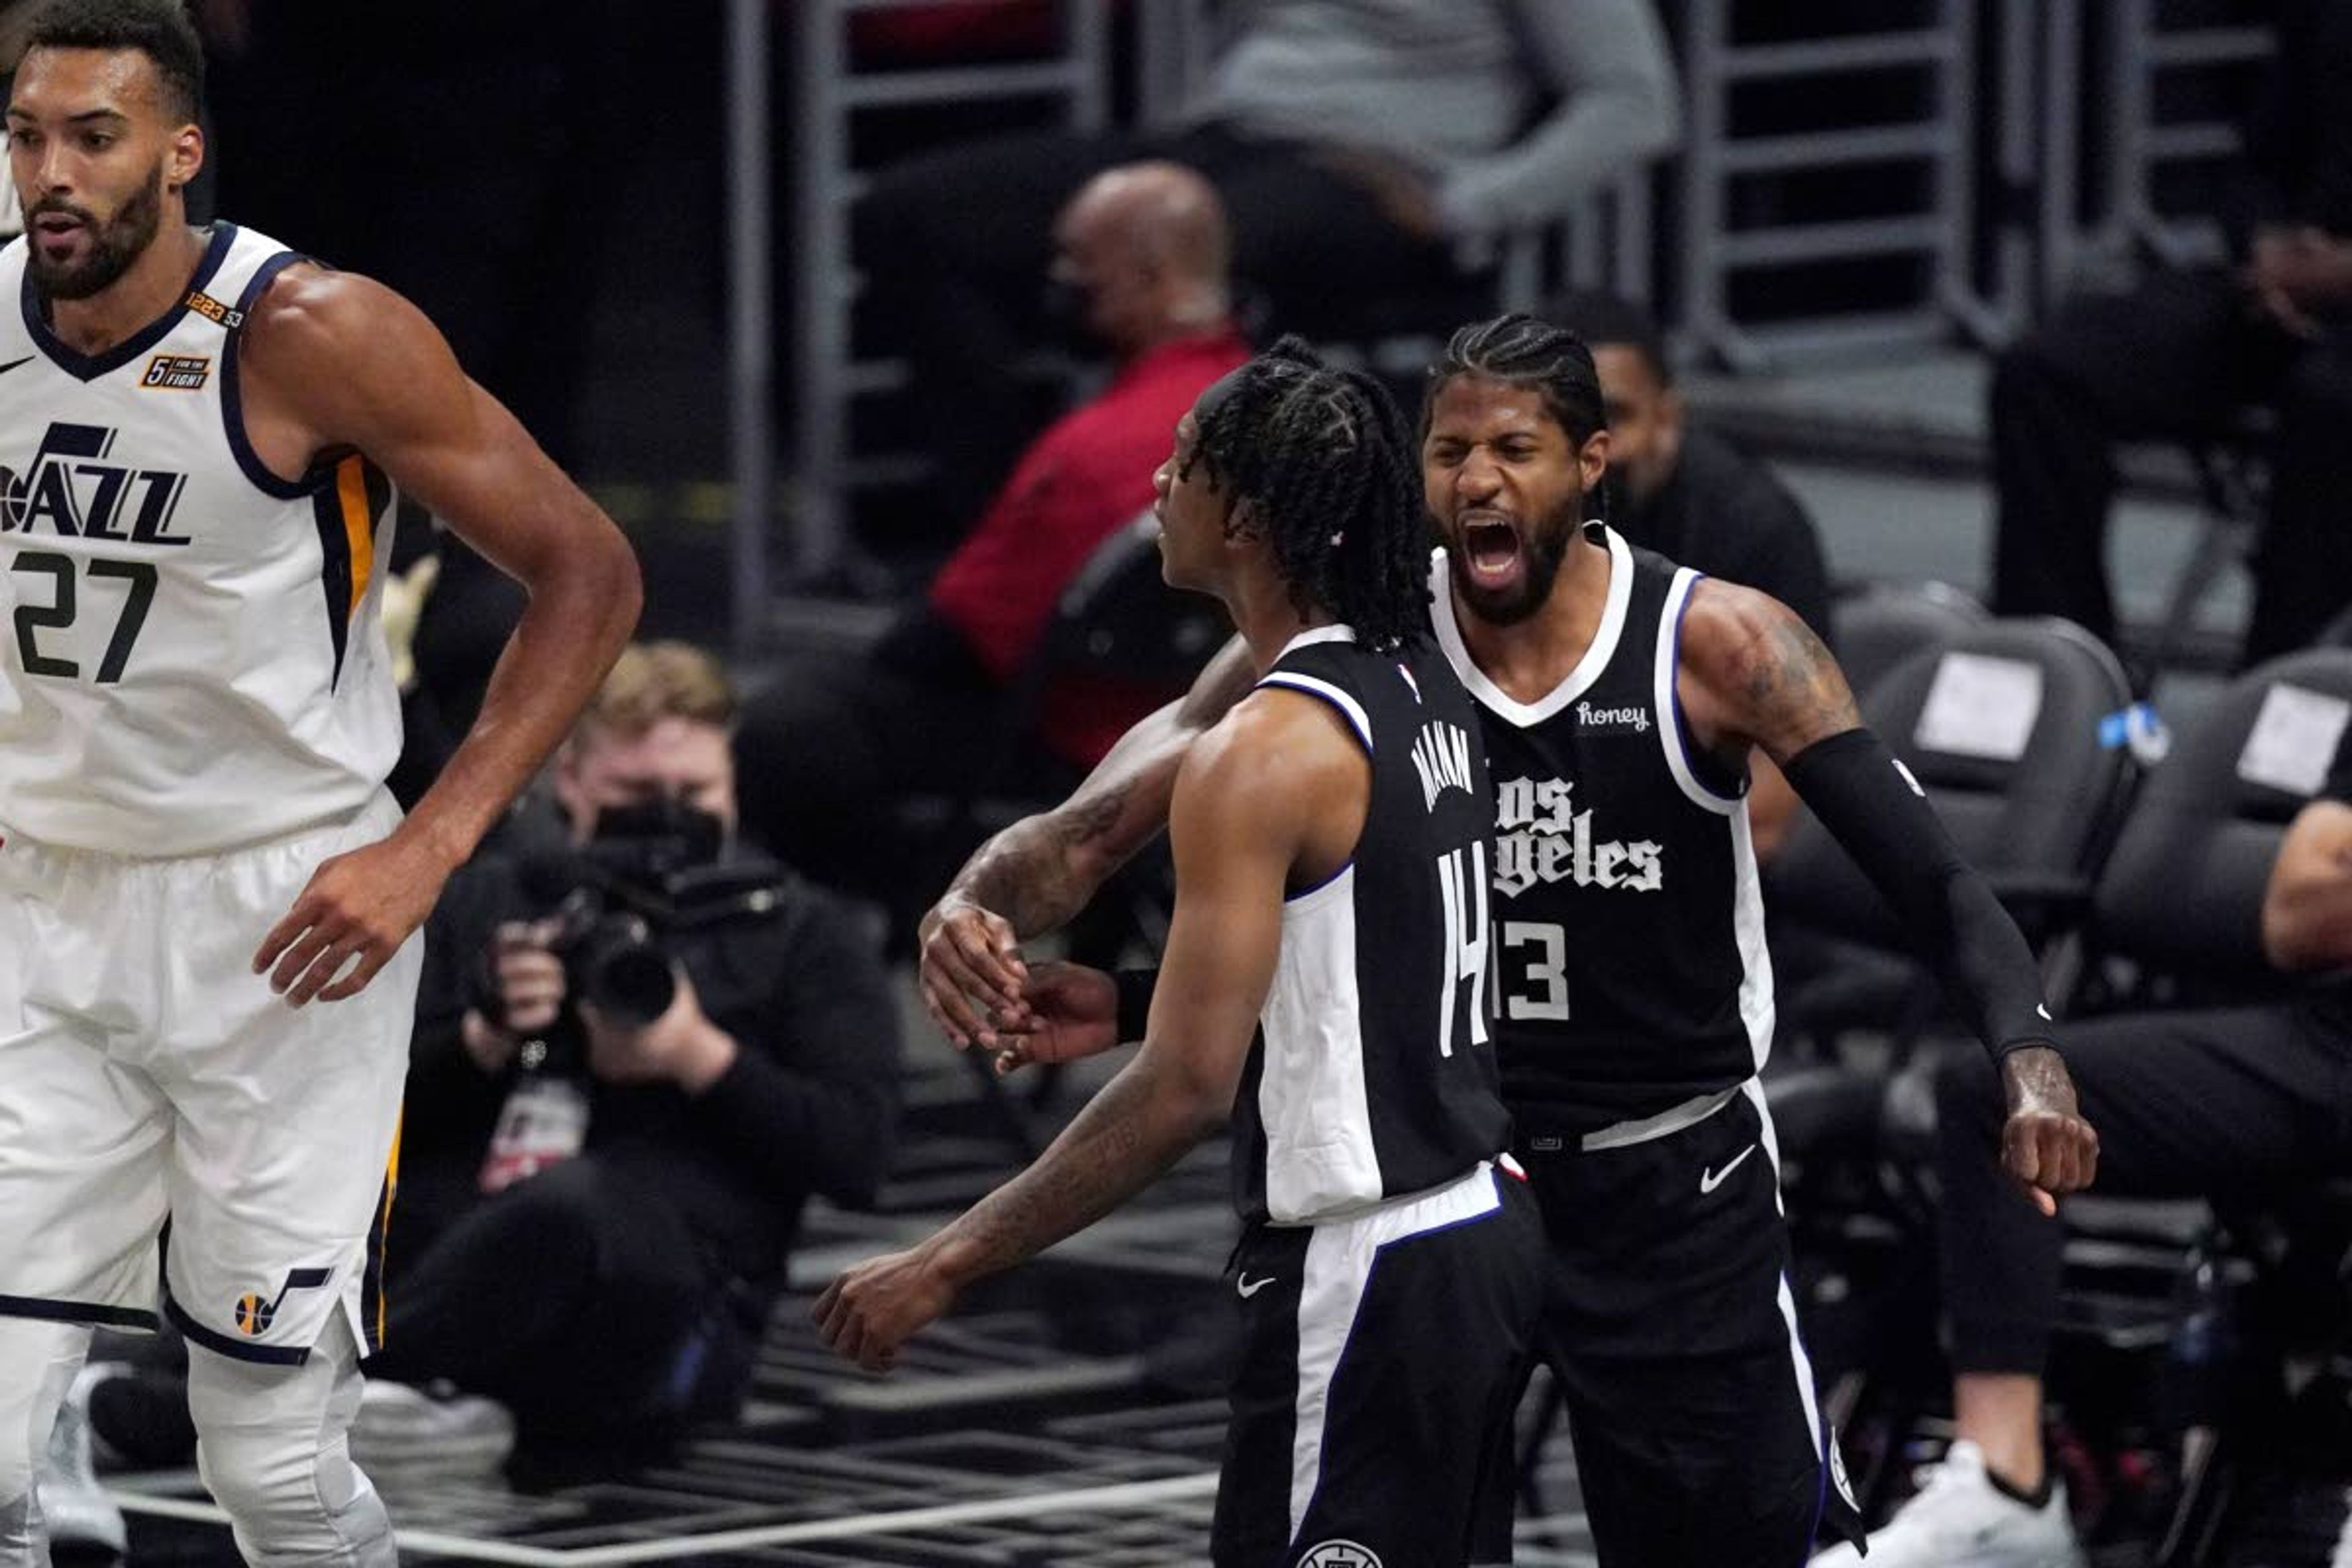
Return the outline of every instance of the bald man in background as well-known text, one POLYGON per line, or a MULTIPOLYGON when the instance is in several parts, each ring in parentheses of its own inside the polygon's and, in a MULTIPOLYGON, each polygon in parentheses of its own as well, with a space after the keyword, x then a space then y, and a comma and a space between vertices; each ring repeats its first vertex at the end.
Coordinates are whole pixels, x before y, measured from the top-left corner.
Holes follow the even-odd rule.
MULTIPOLYGON (((1196 173, 1170 162, 1114 166, 1086 183, 1055 217, 1050 280, 1064 325, 1115 362, 1108 384, 1041 433, 918 603, 908 607, 872 649, 852 662, 808 660, 787 667, 750 705, 738 737, 745 830, 799 870, 852 892, 878 893, 890 875, 886 817, 891 800, 908 792, 947 788, 996 750, 1010 689, 1043 636, 1060 592, 1097 547, 1152 503, 1152 473, 1166 454, 1174 426, 1202 391, 1250 354, 1230 317, 1228 226, 1216 191, 1196 173)), ((1045 692, 1041 727, 1047 750, 1078 777, 1135 721, 1174 694, 1142 685, 1066 682, 1045 692)), ((981 404, 1002 391, 982 384, 961 389, 964 401, 981 404)))

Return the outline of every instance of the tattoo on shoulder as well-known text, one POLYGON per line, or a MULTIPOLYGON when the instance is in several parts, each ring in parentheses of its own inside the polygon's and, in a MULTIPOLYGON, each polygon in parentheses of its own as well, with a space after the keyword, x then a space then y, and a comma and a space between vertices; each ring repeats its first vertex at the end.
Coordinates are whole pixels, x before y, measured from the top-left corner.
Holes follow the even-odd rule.
POLYGON ((1860 721, 1848 685, 1826 646, 1801 618, 1790 614, 1777 618, 1763 636, 1752 641, 1743 658, 1744 703, 1762 739, 1769 735, 1798 742, 1850 728, 1860 721))

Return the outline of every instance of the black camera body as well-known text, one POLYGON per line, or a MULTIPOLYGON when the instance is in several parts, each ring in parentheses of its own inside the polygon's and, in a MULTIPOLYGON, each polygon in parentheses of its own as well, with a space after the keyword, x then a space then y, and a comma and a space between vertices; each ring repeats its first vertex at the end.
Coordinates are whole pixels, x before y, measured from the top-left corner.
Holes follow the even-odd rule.
MULTIPOLYGON (((595 836, 583 847, 525 857, 519 866, 520 889, 526 901, 554 927, 550 947, 563 962, 569 1002, 592 1004, 603 1016, 635 1027, 646 1026, 667 1012, 676 998, 675 950, 680 940, 705 931, 765 917, 782 902, 786 873, 776 862, 754 854, 721 860, 718 820, 667 799, 647 805, 601 813, 595 836)), ((498 1016, 495 999, 485 1014, 498 1016)))

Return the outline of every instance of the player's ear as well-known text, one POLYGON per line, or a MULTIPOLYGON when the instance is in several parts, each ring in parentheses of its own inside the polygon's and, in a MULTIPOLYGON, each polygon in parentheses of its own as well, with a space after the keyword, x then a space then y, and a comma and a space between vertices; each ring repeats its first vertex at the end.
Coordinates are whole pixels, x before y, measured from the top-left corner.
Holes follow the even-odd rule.
POLYGON ((167 189, 176 193, 184 190, 203 166, 206 153, 205 133, 199 124, 190 123, 181 127, 173 133, 165 156, 165 179, 167 189))
POLYGON ((1262 537, 1263 531, 1258 512, 1251 500, 1244 497, 1236 500, 1228 511, 1224 526, 1224 535, 1229 542, 1239 543, 1255 543, 1262 537))

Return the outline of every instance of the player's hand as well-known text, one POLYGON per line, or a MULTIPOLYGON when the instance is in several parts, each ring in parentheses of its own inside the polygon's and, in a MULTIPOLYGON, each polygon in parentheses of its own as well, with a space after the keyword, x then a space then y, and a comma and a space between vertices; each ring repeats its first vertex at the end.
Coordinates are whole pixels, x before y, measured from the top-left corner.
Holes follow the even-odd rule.
POLYGON ((2056 1197, 2088 1186, 2095 1178, 2098 1148, 2096 1132, 2080 1115, 2074 1085, 2057 1050, 2047 1047, 2031 1047, 2010 1052, 2000 1063, 2008 1113, 2001 1137, 2001 1163, 2008 1174, 2021 1185, 2044 1215, 2056 1215, 2056 1197))
POLYGON ((588 1064, 592 1075, 602 1080, 623 1083, 673 1081, 690 1093, 698 1093, 731 1065, 739 1048, 733 1037, 713 1025, 700 1007, 698 991, 682 965, 671 963, 677 990, 669 1007, 651 1024, 638 1026, 614 1019, 583 1000, 579 1009, 588 1047, 588 1064))
POLYGON ((254 973, 268 973, 270 987, 298 1007, 316 998, 331 1002, 349 998, 362 991, 428 916, 451 870, 439 857, 396 833, 385 839, 330 858, 319 867, 287 914, 263 940, 253 959, 254 973))
POLYGON ((1002 1047, 998 1026, 1017 1024, 1025 1018, 1024 991, 1028 974, 1013 926, 997 914, 951 893, 930 910, 921 921, 919 981, 924 1007, 952 1046, 961 1050, 976 1044, 991 1051, 1002 1047))
POLYGON ((921 1247, 866 1260, 842 1273, 826 1288, 811 1310, 825 1345, 869 1372, 884 1373, 892 1369, 899 1348, 908 1339, 948 1310, 956 1289, 936 1264, 930 1247, 921 1247))
POLYGON ((1118 1045, 1117 985, 1111 974, 1087 966, 1054 960, 1031 968, 1018 1025, 1007 1024, 999 1029, 993 1066, 1001 1076, 1026 1065, 1063 1062, 1108 1050, 1118 1045))

